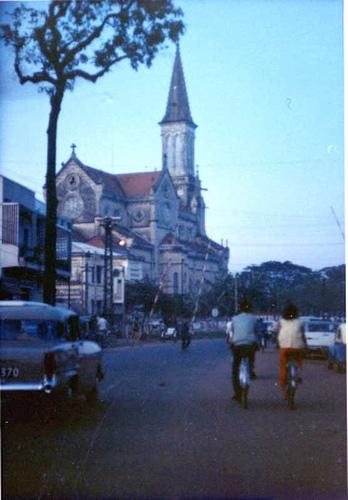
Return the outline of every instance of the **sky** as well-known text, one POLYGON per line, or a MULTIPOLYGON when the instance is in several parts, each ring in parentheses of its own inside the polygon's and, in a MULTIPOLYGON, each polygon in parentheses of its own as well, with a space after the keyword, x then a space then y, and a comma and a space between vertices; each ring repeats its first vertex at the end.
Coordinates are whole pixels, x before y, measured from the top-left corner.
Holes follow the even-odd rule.
MULTIPOLYGON (((186 32, 179 43, 192 116, 196 125, 195 161, 205 191, 207 235, 218 242, 227 242, 230 249, 230 271, 234 273, 269 260, 288 261, 316 270, 345 263, 344 217, 343 0, 175 0, 183 10, 186 32)), ((176 46, 169 44, 155 59, 150 69, 143 67, 136 72, 124 61, 95 84, 79 80, 73 91, 65 94, 58 127, 57 168, 70 157, 72 143, 76 144, 76 154, 83 163, 113 173, 122 173, 161 169, 161 142, 159 122, 164 116, 176 46)), ((25 185, 42 197, 46 166, 46 132, 49 109, 48 97, 31 84, 20 86, 16 79, 10 52, 1 46, 0 114, 0 170, 4 175, 25 185)), ((14 3, 0 2, 1 18, 14 3)))

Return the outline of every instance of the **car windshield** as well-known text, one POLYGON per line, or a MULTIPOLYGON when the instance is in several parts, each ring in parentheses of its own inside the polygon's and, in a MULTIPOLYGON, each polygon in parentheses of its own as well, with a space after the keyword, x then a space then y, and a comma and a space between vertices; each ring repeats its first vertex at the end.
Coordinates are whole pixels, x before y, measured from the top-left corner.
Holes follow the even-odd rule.
POLYGON ((44 340, 48 341, 60 338, 63 332, 63 325, 57 321, 27 320, 6 319, 4 320, 0 320, 0 339, 3 340, 29 341, 40 340, 44 340))
POLYGON ((332 331, 332 327, 330 323, 314 323, 312 324, 308 324, 308 331, 311 332, 325 332, 332 331))

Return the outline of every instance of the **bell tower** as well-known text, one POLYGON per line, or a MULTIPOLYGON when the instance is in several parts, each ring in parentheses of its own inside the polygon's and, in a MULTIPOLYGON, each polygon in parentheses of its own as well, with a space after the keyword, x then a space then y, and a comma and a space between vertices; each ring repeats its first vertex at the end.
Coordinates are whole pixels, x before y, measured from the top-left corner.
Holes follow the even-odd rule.
POLYGON ((187 207, 191 201, 190 193, 194 185, 195 174, 194 169, 194 152, 195 130, 197 126, 193 121, 190 110, 180 52, 178 44, 177 46, 175 60, 171 80, 166 110, 165 114, 160 124, 161 128, 162 146, 162 169, 167 168, 177 189, 179 196, 187 207))

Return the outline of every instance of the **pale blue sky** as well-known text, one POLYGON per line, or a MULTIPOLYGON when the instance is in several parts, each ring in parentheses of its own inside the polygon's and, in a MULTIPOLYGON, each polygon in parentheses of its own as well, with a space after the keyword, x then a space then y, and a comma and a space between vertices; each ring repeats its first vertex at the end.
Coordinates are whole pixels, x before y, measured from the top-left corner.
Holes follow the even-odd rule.
MULTIPOLYGON (((344 222, 343 62, 343 2, 335 0, 176 0, 184 11, 187 30, 181 42, 181 52, 192 115, 198 126, 196 133, 196 159, 203 185, 209 190, 204 193, 207 206, 206 226, 208 235, 217 241, 228 240, 230 248, 230 268, 234 273, 251 264, 259 264, 267 260, 287 260, 316 269, 344 263, 343 240, 330 206, 334 209, 343 228, 344 222)), ((142 68, 136 73, 124 62, 95 85, 81 81, 64 99, 58 130, 58 166, 70 156, 72 141, 77 145, 77 155, 85 164, 114 173, 148 170, 161 167, 161 146, 159 122, 164 114, 176 47, 171 46, 159 55, 150 69, 142 68)), ((10 64, 2 49, 2 76, 0 84, 1 111, 0 130, 0 168, 4 174, 41 193, 45 173, 48 97, 37 93, 35 86, 17 84, 10 64)), ((3 2, 0 10, 7 10, 3 2)))

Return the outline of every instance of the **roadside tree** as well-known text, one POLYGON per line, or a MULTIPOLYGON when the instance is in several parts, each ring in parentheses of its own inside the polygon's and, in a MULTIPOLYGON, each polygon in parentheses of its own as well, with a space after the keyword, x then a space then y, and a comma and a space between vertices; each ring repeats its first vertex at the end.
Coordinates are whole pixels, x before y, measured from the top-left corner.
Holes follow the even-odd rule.
POLYGON ((6 45, 14 50, 14 69, 21 84, 32 83, 49 96, 50 108, 47 132, 46 192, 47 214, 45 241, 44 302, 55 304, 56 227, 57 203, 55 178, 56 174, 56 149, 58 120, 64 95, 67 90, 73 90, 76 79, 80 78, 94 83, 118 63, 126 59, 135 71, 142 63, 149 67, 157 53, 167 40, 177 41, 184 30, 181 9, 174 6, 174 0, 50 0, 45 10, 22 4, 9 12, 9 23, 0 25, 0 37, 6 45))

